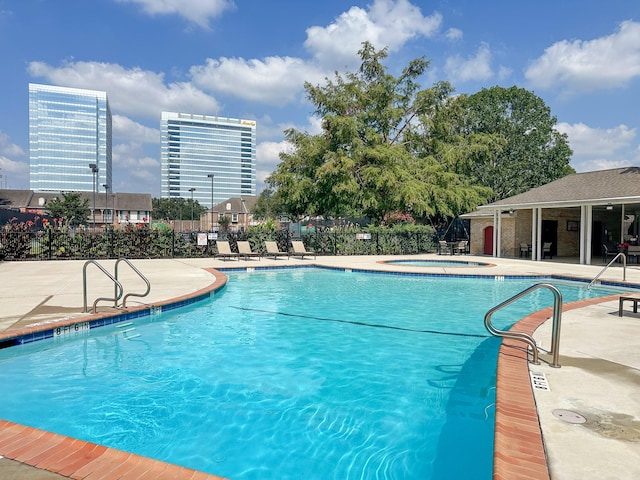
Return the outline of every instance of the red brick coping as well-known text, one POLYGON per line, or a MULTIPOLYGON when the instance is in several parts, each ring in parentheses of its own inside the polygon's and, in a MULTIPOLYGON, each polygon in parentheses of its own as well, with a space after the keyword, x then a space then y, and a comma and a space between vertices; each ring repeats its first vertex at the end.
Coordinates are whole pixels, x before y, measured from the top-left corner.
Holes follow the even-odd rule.
MULTIPOLYGON (((496 404, 494 446, 494 480, 549 480, 550 476, 539 419, 529 373, 529 365, 526 350, 521 342, 504 338, 499 350, 496 386, 496 404)), ((554 309, 550 307, 534 313, 522 319, 513 326, 512 330, 531 334, 552 315, 554 309)), ((577 301, 563 306, 563 312, 618 299, 619 295, 612 295, 607 297, 602 297, 577 301)))

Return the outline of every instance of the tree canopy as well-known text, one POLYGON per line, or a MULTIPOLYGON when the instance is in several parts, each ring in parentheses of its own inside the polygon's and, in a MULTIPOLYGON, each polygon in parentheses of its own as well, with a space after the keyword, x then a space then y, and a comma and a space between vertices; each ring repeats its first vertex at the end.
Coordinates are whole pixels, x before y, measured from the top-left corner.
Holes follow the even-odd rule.
POLYGON ((365 43, 359 52, 362 62, 359 72, 342 74, 337 73, 321 87, 305 83, 306 94, 316 108, 315 113, 322 117, 322 135, 312 135, 292 129, 285 131, 286 139, 293 147, 292 151, 280 153, 281 163, 267 181, 277 192, 287 212, 293 215, 357 216, 364 215, 379 223, 390 213, 401 212, 420 217, 441 214, 452 217, 477 206, 491 195, 490 189, 472 183, 468 178, 448 168, 428 149, 420 148, 422 137, 429 134, 438 118, 437 114, 448 100, 452 87, 444 81, 422 91, 417 81, 429 65, 423 58, 412 60, 397 78, 389 74, 381 62, 387 55, 387 50, 375 51, 371 44, 365 43))
POLYGON ((487 134, 493 136, 497 147, 491 151, 491 155, 478 155, 459 172, 471 176, 481 184, 491 187, 494 192, 492 200, 497 200, 515 195, 575 172, 569 165, 572 153, 566 136, 555 129, 557 120, 543 100, 530 91, 516 87, 505 88, 497 86, 460 98, 465 117, 460 125, 463 131, 472 134, 487 134))
POLYGON ((192 205, 194 218, 200 218, 201 214, 207 211, 206 207, 199 204, 198 200, 187 199, 180 197, 174 197, 170 198, 152 198, 152 217, 156 220, 162 220, 166 219, 177 220, 190 220, 192 213, 192 205))
POLYGON ((51 216, 64 219, 67 224, 74 226, 87 224, 90 212, 89 201, 86 197, 83 201, 81 194, 72 192, 66 193, 62 192, 61 197, 54 198, 46 204, 51 216))

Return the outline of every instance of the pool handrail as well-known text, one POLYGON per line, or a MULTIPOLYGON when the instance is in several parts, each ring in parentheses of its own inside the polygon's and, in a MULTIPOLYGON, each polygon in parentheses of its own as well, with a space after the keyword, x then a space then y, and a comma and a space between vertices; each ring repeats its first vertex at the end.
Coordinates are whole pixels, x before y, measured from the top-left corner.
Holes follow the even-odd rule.
POLYGON ((593 285, 595 284, 598 279, 620 256, 623 260, 623 281, 626 281, 626 264, 627 266, 626 256, 623 252, 619 252, 603 269, 599 272, 589 284, 587 288, 590 290, 593 285))
POLYGON ((88 265, 93 264, 97 266, 102 272, 114 282, 115 289, 114 298, 104 297, 99 297, 93 302, 92 313, 96 313, 97 303, 102 300, 107 301, 113 301, 117 306, 117 301, 122 297, 124 290, 122 284, 112 275, 98 262, 92 259, 86 261, 83 267, 83 312, 88 312, 87 303, 87 276, 86 274, 88 265))
MULTIPOLYGON (((149 280, 126 258, 119 258, 115 263, 115 278, 117 282, 118 276, 118 266, 120 262, 125 262, 146 284, 147 288, 145 293, 127 293, 124 297, 122 301, 122 308, 126 308, 126 302, 127 298, 131 296, 140 297, 145 297, 150 293, 151 287, 149 280)), ((116 299, 113 305, 117 307, 117 301, 116 299)), ((115 283, 114 284, 114 289, 118 289, 115 283)), ((114 294, 118 294, 115 291, 114 294)))
POLYGON ((491 334, 495 336, 523 341, 531 347, 532 353, 532 363, 536 365, 540 365, 537 345, 532 336, 524 332, 520 332, 500 330, 493 326, 491 322, 491 316, 497 311, 536 290, 542 288, 546 288, 552 291, 554 298, 553 316, 551 349, 552 361, 551 366, 557 368, 561 367, 558 362, 559 352, 559 342, 562 308, 562 294, 556 287, 550 284, 543 283, 539 283, 528 288, 519 293, 489 310, 485 315, 484 320, 485 327, 491 334))

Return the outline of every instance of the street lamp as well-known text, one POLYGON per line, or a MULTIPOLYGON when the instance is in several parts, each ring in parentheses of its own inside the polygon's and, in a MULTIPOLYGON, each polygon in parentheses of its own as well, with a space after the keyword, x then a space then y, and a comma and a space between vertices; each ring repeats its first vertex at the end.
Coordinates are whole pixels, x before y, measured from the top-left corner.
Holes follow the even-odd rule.
POLYGON ((97 174, 99 171, 99 169, 97 165, 93 163, 92 162, 89 166, 93 174, 93 206, 92 221, 94 229, 95 227, 95 218, 96 200, 97 178, 97 174))
POLYGON ((189 187, 189 192, 191 192, 191 231, 193 232, 194 211, 193 194, 193 192, 197 189, 193 187, 191 187, 190 189, 189 187))
POLYGON ((208 174, 207 177, 211 179, 211 214, 210 219, 211 217, 210 224, 210 231, 213 231, 213 209, 214 203, 213 190, 214 174, 208 174))
POLYGON ((108 230, 107 217, 106 218, 107 213, 108 201, 108 196, 109 186, 110 185, 106 184, 101 185, 105 188, 105 203, 104 212, 103 216, 105 224, 105 229, 108 230))

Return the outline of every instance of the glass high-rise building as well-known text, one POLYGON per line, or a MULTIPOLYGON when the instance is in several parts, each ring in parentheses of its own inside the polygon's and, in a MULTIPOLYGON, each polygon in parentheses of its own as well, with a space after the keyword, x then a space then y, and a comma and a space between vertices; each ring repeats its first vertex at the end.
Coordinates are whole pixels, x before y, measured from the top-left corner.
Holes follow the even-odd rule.
POLYGON ((104 184, 112 186, 112 119, 106 92, 36 84, 29 84, 29 147, 30 169, 30 190, 45 192, 84 191, 100 191, 104 184))
POLYGON ((214 205, 232 197, 256 194, 256 122, 252 120, 233 119, 213 116, 167 112, 161 112, 161 198, 183 197, 187 199, 192 198, 208 208, 214 205))

